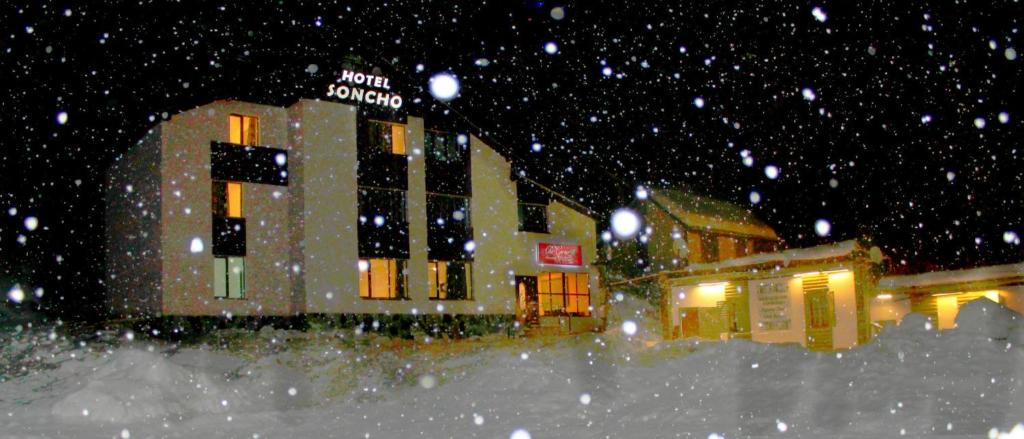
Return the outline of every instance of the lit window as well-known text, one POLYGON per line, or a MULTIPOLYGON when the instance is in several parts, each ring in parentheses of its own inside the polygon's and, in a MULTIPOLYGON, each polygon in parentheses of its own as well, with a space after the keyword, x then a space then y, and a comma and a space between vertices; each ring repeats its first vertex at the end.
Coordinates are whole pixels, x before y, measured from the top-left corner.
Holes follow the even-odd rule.
POLYGON ((229 142, 234 144, 243 145, 254 146, 259 144, 259 121, 257 117, 253 116, 235 115, 229 115, 229 142))
POLYGON ((359 296, 368 299, 405 299, 407 290, 406 278, 403 272, 406 265, 406 260, 388 259, 364 259, 358 261, 359 281, 359 296))
POLYGON ((403 124, 392 123, 377 121, 370 121, 368 125, 368 131, 370 147, 379 149, 387 153, 402 155, 406 155, 406 126, 403 124))
POLYGON ((454 261, 429 261, 428 266, 428 276, 429 298, 439 300, 472 300, 472 267, 470 262, 454 261))
POLYGON ((391 127, 391 141, 392 145, 391 152, 394 154, 406 155, 405 129, 404 125, 393 124, 391 127))
POLYGON ((227 216, 234 218, 242 218, 242 183, 230 182, 227 185, 227 216))
POLYGON ((212 208, 214 216, 219 217, 242 218, 242 183, 232 182, 214 181, 212 188, 212 208))
POLYGON ((214 296, 218 298, 241 299, 245 298, 245 263, 243 257, 214 257, 214 296))
POLYGON ((543 272, 538 277, 538 295, 540 315, 578 315, 583 316, 590 315, 589 280, 589 273, 543 272))

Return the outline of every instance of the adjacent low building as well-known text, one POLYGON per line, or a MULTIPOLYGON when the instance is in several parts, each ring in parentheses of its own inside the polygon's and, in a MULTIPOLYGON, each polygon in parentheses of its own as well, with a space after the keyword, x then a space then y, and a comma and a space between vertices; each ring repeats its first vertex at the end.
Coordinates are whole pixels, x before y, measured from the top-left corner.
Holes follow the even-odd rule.
POLYGON ((881 271, 882 255, 879 249, 851 240, 822 246, 759 254, 716 262, 691 264, 683 269, 659 273, 658 280, 663 299, 662 308, 663 334, 665 338, 698 337, 709 339, 743 338, 761 342, 799 344, 815 350, 827 350, 849 348, 866 342, 873 335, 869 302, 877 295, 876 284, 881 271))
POLYGON ((391 111, 367 112, 353 105, 316 100, 301 100, 286 108, 238 101, 218 101, 175 115, 159 124, 111 165, 106 188, 108 306, 113 314, 134 318, 158 316, 290 316, 305 314, 434 314, 514 316, 527 325, 554 318, 578 330, 594 327, 593 309, 606 300, 597 288, 595 223, 585 209, 513 174, 510 161, 474 134, 391 111))
POLYGON ((647 198, 638 203, 638 209, 644 217, 646 231, 641 237, 637 257, 645 262, 654 271, 672 270, 696 263, 707 263, 757 254, 777 251, 780 245, 780 239, 774 230, 746 209, 726 201, 703 196, 681 188, 651 189, 647 198))
POLYGON ((691 337, 716 340, 739 338, 762 342, 799 344, 813 350, 845 349, 865 343, 887 326, 896 325, 909 313, 925 315, 937 331, 954 328, 959 309, 968 302, 979 299, 991 300, 1019 313, 1024 313, 1024 263, 907 275, 881 276, 887 270, 881 250, 854 240, 827 245, 754 255, 711 263, 695 263, 681 269, 661 272, 656 276, 663 296, 662 309, 663 336, 667 339, 691 337))
POLYGON ((958 270, 929 272, 920 274, 885 276, 879 282, 880 293, 872 302, 872 319, 882 325, 896 324, 907 314, 913 312, 927 316, 939 330, 955 328, 955 320, 961 306, 972 300, 983 298, 999 303, 1019 313, 1024 314, 1024 263, 1017 263, 958 270))

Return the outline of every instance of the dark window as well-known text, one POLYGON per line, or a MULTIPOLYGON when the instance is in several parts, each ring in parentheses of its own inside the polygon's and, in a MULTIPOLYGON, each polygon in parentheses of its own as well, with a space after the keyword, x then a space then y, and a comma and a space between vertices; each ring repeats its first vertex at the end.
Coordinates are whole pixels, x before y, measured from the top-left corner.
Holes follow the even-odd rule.
POLYGON ((460 136, 447 132, 426 130, 424 140, 425 146, 426 182, 427 192, 469 196, 471 192, 469 157, 466 136, 460 136), (458 142, 461 137, 462 143, 458 142))
POLYGON ((519 231, 543 233, 548 233, 547 220, 547 204, 537 204, 520 202, 518 205, 519 231))
POLYGON ((735 250, 736 257, 742 257, 750 255, 749 249, 750 251, 749 244, 750 240, 746 238, 735 238, 736 252, 735 250))
POLYGON ((434 227, 438 226, 450 229, 469 229, 471 226, 470 203, 470 198, 466 197, 436 194, 427 194, 428 227, 434 227))
POLYGON ((754 241, 754 253, 771 253, 777 251, 776 242, 771 240, 758 239, 754 241))
POLYGON ((459 145, 455 134, 451 133, 428 130, 425 133, 425 146, 428 157, 441 163, 459 163, 464 161, 467 149, 465 144, 459 145))
POLYGON ((428 265, 429 289, 429 298, 436 300, 472 300, 472 263, 463 261, 430 261, 428 265))
POLYGON ((717 262, 719 259, 719 252, 717 235, 708 232, 701 233, 702 262, 717 262))
POLYGON ((403 224, 407 223, 406 208, 406 191, 398 190, 360 187, 358 195, 359 223, 373 223, 382 226, 388 224, 403 224))
POLYGON ((531 232, 548 233, 547 220, 547 206, 550 201, 548 192, 542 188, 525 180, 521 179, 516 181, 516 188, 518 203, 519 230, 531 232))
POLYGON ((213 181, 212 186, 212 212, 214 217, 226 217, 228 208, 227 191, 227 182, 219 181, 213 181))

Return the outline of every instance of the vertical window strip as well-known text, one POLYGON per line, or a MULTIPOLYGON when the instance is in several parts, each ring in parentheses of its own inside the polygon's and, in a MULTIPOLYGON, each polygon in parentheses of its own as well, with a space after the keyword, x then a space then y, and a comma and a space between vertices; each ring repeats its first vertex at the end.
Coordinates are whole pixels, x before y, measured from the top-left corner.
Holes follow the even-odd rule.
POLYGON ((233 218, 242 218, 242 184, 235 182, 228 182, 227 185, 227 216, 233 218))
POLYGON ((254 146, 259 145, 260 141, 259 118, 255 116, 248 116, 235 114, 229 115, 229 142, 234 144, 250 146, 254 146))

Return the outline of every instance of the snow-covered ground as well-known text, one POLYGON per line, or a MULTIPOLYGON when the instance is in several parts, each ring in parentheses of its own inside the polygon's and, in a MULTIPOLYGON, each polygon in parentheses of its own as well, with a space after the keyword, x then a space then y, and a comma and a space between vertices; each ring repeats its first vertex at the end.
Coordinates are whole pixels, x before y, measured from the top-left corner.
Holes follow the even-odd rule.
POLYGON ((607 332, 576 337, 508 340, 499 335, 477 340, 396 340, 348 331, 309 333, 264 330, 257 333, 224 333, 224 345, 182 347, 134 336, 74 344, 39 327, 4 334, 4 361, 14 361, 13 352, 32 353, 18 358, 30 369, 0 384, 0 437, 214 437, 525 438, 520 428, 533 438, 760 437, 921 437, 988 437, 1024 421, 1024 348, 1024 330, 1017 315, 991 302, 977 301, 963 307, 956 330, 938 333, 916 314, 866 346, 840 353, 809 353, 799 347, 744 342, 712 343, 689 341, 663 342, 657 339, 655 314, 629 299, 620 307, 607 332), (625 319, 640 324, 632 336, 623 331, 625 319))

